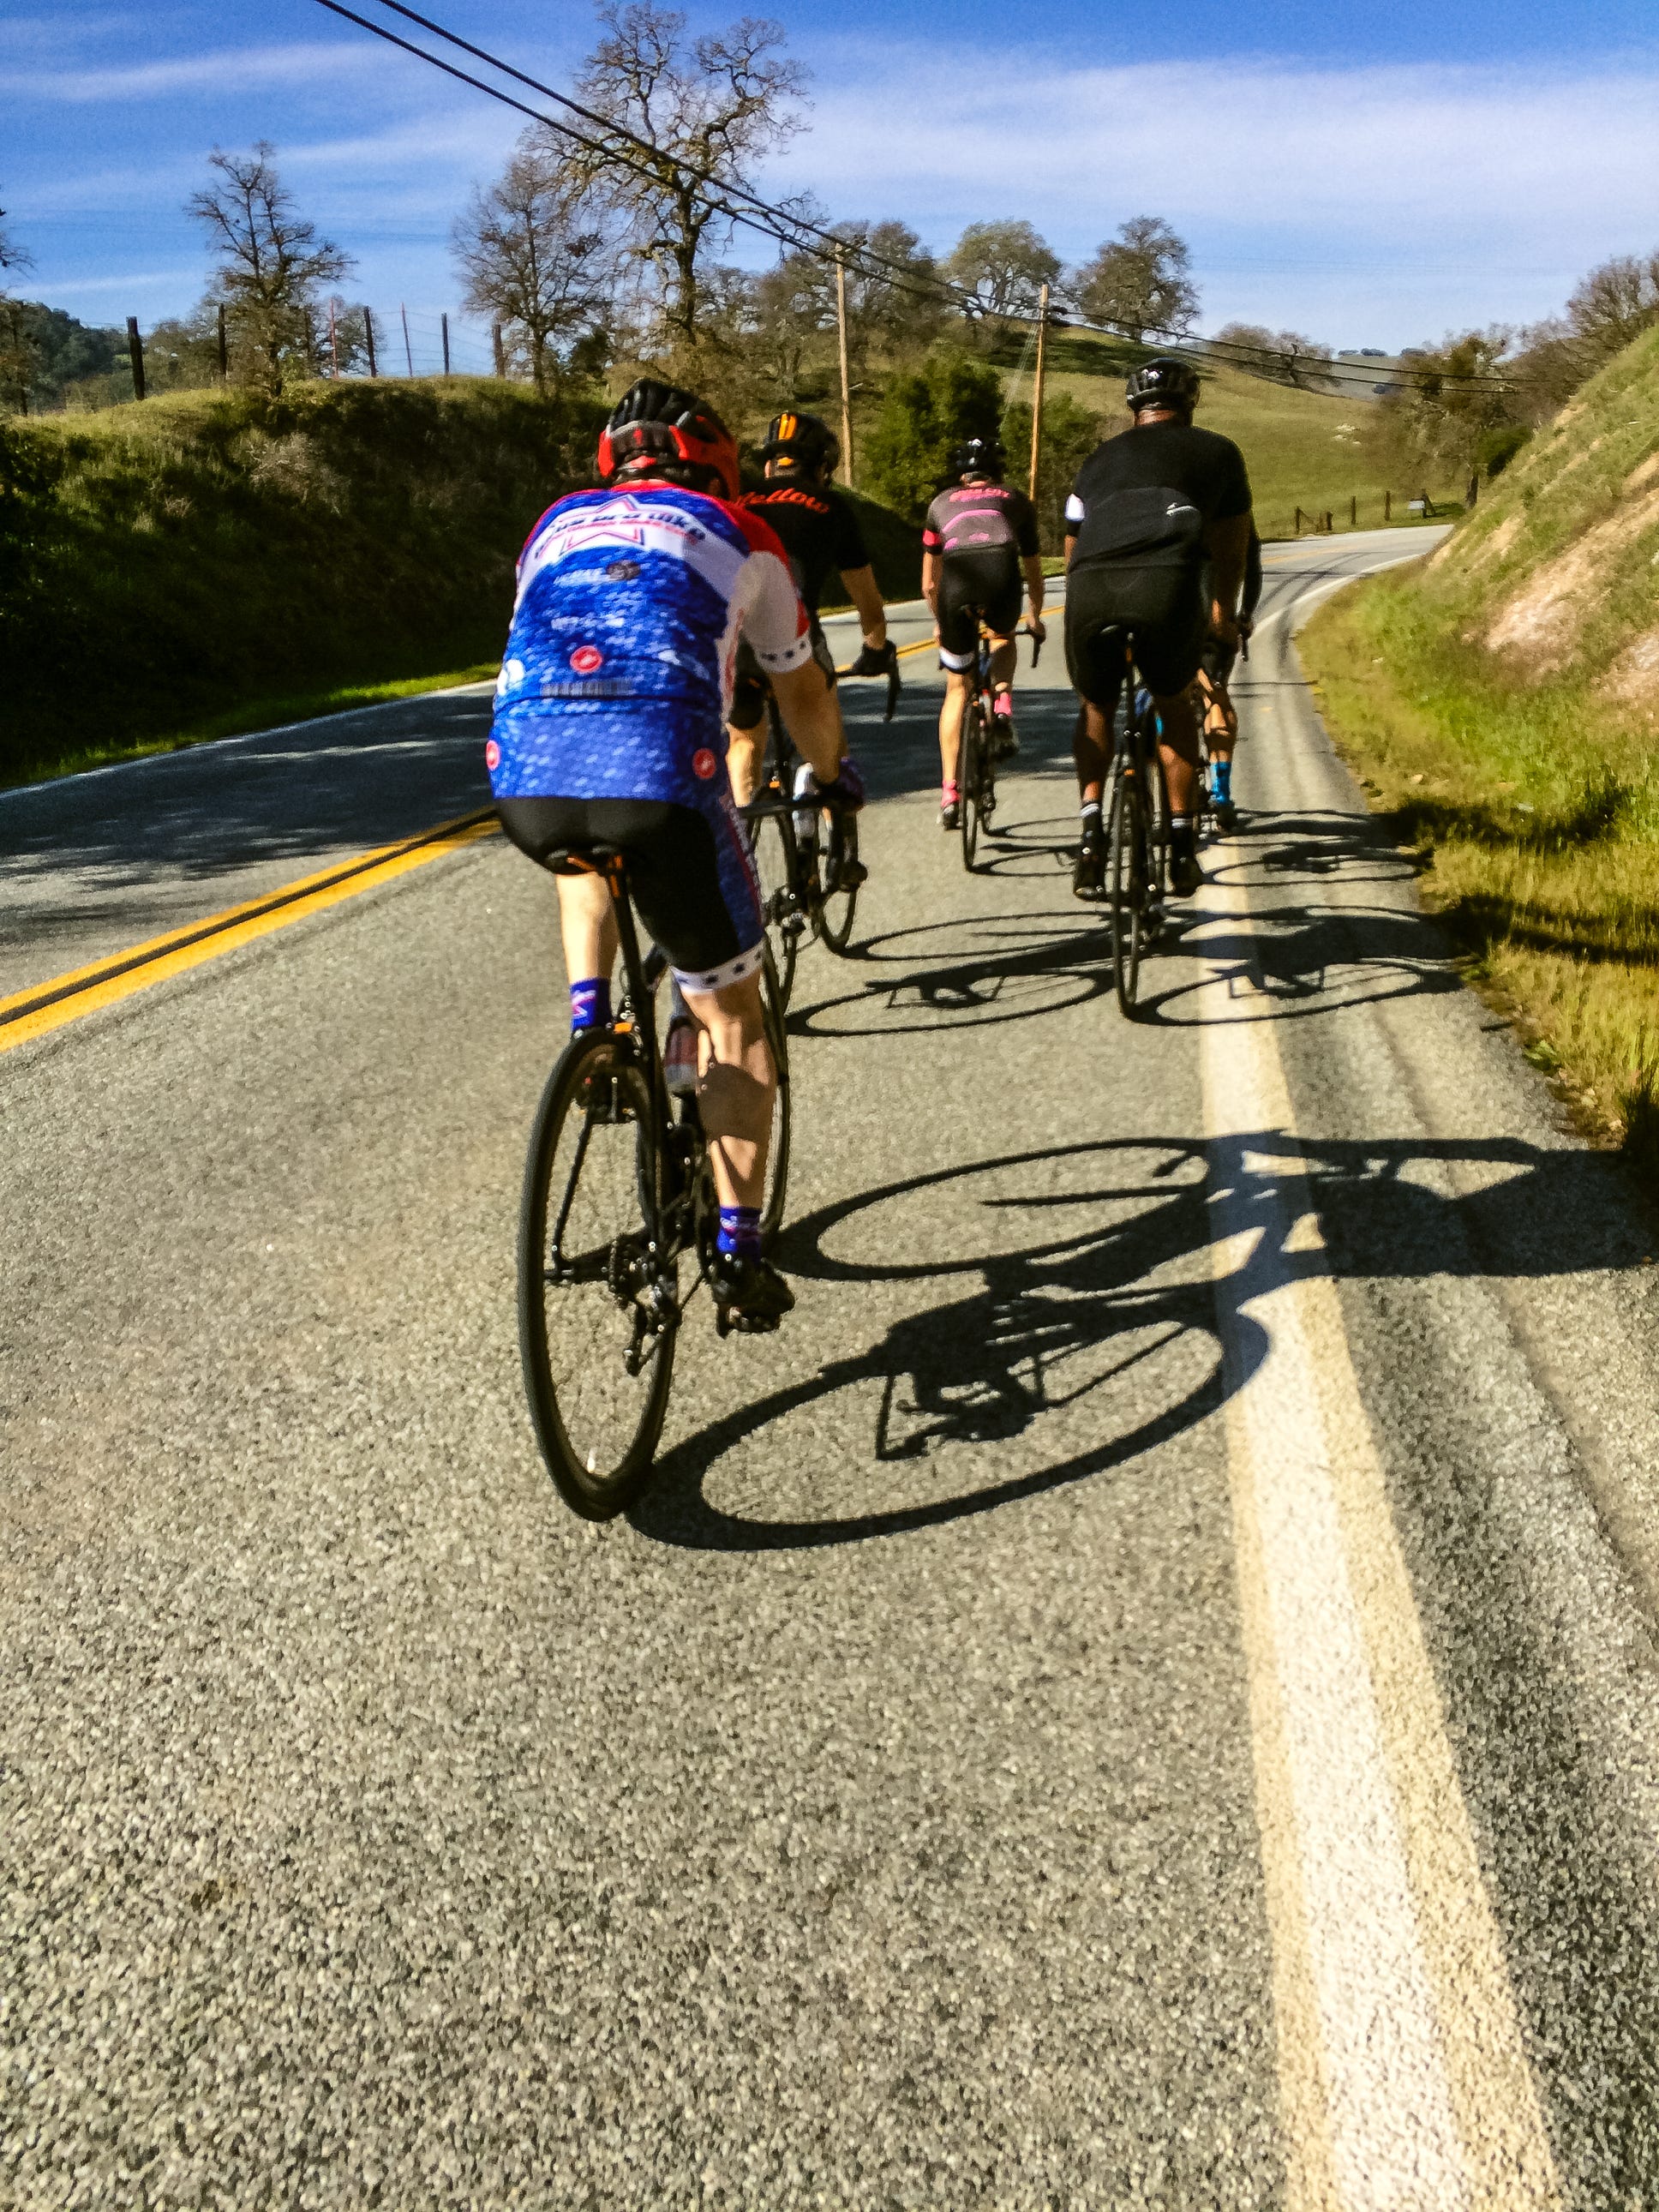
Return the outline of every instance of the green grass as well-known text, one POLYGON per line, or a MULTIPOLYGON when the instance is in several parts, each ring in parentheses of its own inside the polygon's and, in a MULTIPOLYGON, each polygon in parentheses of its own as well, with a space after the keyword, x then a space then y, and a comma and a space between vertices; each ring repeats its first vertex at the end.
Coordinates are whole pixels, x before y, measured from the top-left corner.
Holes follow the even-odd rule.
POLYGON ((1593 714, 1582 678, 1520 684, 1495 672, 1477 645, 1448 625, 1419 569, 1375 578, 1327 603, 1302 634, 1301 651, 1334 740, 1424 864, 1423 891, 1472 963, 1472 972, 1516 1018, 1537 1063, 1553 1071, 1588 1126, 1626 1147, 1650 1177, 1659 1174, 1659 757, 1641 730, 1593 714))
MULTIPOLYGON (((1404 525, 1412 520, 1400 510, 1425 486, 1393 479, 1378 458, 1376 402, 1300 391, 1223 368, 1206 372, 1198 422, 1233 439, 1243 452, 1250 474, 1258 526, 1264 538, 1294 536, 1296 509, 1320 516, 1329 510, 1338 532, 1350 528, 1350 499, 1359 498, 1358 528, 1382 527, 1384 490, 1394 493, 1394 521, 1404 525)), ((1145 351, 1091 333, 1066 332, 1051 343, 1048 387, 1067 394, 1115 430, 1127 422, 1121 389, 1128 368, 1145 351)), ((1425 487, 1435 501, 1461 501, 1463 485, 1443 480, 1425 487)), ((1029 380, 1021 376, 1017 397, 1029 398, 1029 380)))
MULTIPOLYGON (((275 403, 243 392, 182 392, 94 413, 0 423, 0 786, 422 689, 494 667, 511 615, 515 556, 530 526, 551 500, 590 478, 603 403, 550 403, 503 380, 459 379, 301 384, 275 403)), ((914 596, 919 574, 919 533, 867 501, 861 510, 878 576, 894 597, 914 596)))

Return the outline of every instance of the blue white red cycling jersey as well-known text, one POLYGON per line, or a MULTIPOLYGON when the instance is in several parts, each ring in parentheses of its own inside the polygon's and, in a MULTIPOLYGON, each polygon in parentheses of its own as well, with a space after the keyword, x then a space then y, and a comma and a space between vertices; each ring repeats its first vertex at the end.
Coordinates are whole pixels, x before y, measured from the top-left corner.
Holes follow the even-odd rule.
POLYGON ((495 797, 638 798, 702 807, 726 787, 723 721, 730 700, 739 632, 768 672, 787 673, 811 658, 809 623, 781 544, 763 520, 711 495, 660 483, 574 494, 555 503, 534 526, 520 559, 515 609, 501 671, 488 757, 495 797))

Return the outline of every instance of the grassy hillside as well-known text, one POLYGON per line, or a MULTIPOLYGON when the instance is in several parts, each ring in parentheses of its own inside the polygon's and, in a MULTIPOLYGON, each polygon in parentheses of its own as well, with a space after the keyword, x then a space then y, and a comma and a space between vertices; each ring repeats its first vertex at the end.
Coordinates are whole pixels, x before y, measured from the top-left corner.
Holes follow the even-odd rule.
POLYGON ((1323 692, 1328 720, 1375 793, 1431 857, 1426 887, 1491 982, 1519 1010, 1541 1063, 1560 1067, 1583 1111, 1659 1166, 1659 333, 1652 331, 1607 366, 1522 453, 1473 514, 1429 562, 1343 593, 1304 634, 1304 659, 1323 692))
MULTIPOLYGON (((1375 401, 1297 391, 1222 367, 1206 373, 1198 422, 1237 441, 1244 453, 1251 476, 1257 519, 1264 537, 1291 536, 1297 505, 1308 513, 1332 512, 1338 530, 1349 527, 1350 499, 1358 496, 1360 528, 1381 526, 1384 489, 1394 492, 1395 520, 1404 522, 1404 501, 1425 488, 1437 501, 1461 495, 1462 485, 1391 483, 1375 453, 1375 401)), ((1068 332, 1057 336, 1050 346, 1049 389, 1067 394, 1115 429, 1127 422, 1121 389, 1128 368, 1143 352, 1091 333, 1068 332)), ((1029 398, 1029 376, 1021 377, 1017 398, 1029 398)))
MULTIPOLYGON (((189 392, 88 414, 0 423, 0 783, 16 781, 141 748, 271 721, 495 665, 510 614, 514 558, 528 527, 553 497, 590 477, 602 409, 597 403, 544 404, 525 388, 491 380, 307 383, 273 403, 246 392, 189 392)), ((920 571, 917 533, 867 502, 864 511, 878 572, 896 597, 913 594, 920 571)))

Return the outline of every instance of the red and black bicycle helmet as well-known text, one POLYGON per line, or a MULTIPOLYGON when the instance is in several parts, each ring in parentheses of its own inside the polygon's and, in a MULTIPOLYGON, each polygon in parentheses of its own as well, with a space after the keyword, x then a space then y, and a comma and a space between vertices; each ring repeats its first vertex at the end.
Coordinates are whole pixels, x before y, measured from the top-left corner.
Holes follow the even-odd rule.
POLYGON ((1162 356, 1142 363, 1133 371, 1125 385, 1127 405, 1135 413, 1155 408, 1192 410, 1200 397, 1200 383, 1197 371, 1188 361, 1162 356))
POLYGON ((614 408, 599 441, 598 465, 601 479, 607 484, 633 477, 664 477, 735 500, 740 489, 739 458, 735 440, 718 416, 692 392, 645 378, 635 383, 614 408))

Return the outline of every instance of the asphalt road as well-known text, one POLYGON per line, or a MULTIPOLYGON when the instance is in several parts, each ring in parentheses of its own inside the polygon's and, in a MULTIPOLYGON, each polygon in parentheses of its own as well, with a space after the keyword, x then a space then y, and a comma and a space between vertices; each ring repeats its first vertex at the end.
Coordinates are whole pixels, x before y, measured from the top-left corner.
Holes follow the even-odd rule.
MULTIPOLYGON (((530 1442, 516 1369, 512 1255, 526 1127, 560 1038, 552 888, 496 839, 471 847, 0 1056, 0 2201, 26 2206, 1583 2207, 1659 2204, 1659 1250, 1615 1164, 1589 1152, 1419 915, 1407 861, 1375 834, 1322 737, 1288 634, 1340 575, 1409 550, 1398 537, 1321 541, 1272 555, 1257 650, 1241 679, 1243 835, 1206 854, 1210 883, 1147 975, 1146 1019, 1121 1021, 1109 995, 1098 916, 1070 897, 1073 814, 1057 650, 1021 677, 1024 753, 1003 785, 1007 835, 992 868, 967 878, 934 823, 932 681, 916 657, 900 721, 884 730, 874 686, 848 694, 873 791, 858 958, 804 957, 792 1048, 799 1115, 787 1249, 800 1303, 775 1340, 687 1328, 658 1484, 629 1520, 580 1525, 558 1505, 530 1442)), ((232 809, 236 836, 216 847, 216 763, 103 781, 100 820, 58 858, 38 817, 16 987, 246 893, 251 866, 298 872, 421 824, 381 789, 374 727, 310 733, 308 828, 232 809)), ((414 752, 428 819, 456 810, 478 709, 443 700, 387 711, 393 782, 414 752)))

